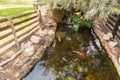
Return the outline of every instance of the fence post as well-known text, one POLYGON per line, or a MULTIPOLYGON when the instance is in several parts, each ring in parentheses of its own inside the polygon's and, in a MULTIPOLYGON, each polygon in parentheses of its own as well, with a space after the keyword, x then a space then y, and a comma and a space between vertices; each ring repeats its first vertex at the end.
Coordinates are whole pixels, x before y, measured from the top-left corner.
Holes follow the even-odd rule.
POLYGON ((118 18, 113 31, 113 39, 115 36, 117 31, 120 24, 120 15, 119 13, 118 18))
POLYGON ((34 3, 33 5, 34 7, 35 12, 37 13, 39 24, 39 29, 41 30, 42 25, 42 21, 41 14, 40 10, 38 9, 38 5, 34 3))
POLYGON ((15 43, 17 47, 18 50, 20 47, 16 34, 14 25, 13 21, 11 17, 7 18, 9 19, 11 28, 12 30, 13 36, 14 34, 15 43))

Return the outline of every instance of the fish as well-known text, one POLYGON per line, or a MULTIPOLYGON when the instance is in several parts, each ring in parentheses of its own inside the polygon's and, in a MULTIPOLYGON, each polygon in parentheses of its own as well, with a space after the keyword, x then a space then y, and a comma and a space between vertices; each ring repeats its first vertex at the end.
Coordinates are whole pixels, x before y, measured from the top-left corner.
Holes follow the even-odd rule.
POLYGON ((86 55, 82 52, 78 51, 72 51, 75 53, 79 54, 80 57, 84 57, 86 55))

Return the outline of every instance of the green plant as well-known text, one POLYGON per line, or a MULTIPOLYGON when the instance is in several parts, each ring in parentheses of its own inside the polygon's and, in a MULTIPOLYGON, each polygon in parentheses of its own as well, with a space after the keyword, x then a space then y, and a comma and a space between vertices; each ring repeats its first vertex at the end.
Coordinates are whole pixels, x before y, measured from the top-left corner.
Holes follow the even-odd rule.
POLYGON ((92 21, 90 20, 85 20, 81 17, 83 16, 77 15, 76 14, 73 18, 74 23, 73 28, 73 30, 77 32, 80 27, 86 26, 87 28, 91 28, 92 24, 92 21))
POLYGON ((86 27, 91 28, 92 24, 92 21, 90 20, 86 20, 84 24, 85 24, 86 27))
POLYGON ((114 11, 119 14, 120 14, 120 9, 118 8, 114 8, 114 11))
POLYGON ((117 6, 118 2, 117 0, 48 0, 47 3, 49 3, 51 5, 51 9, 59 9, 63 10, 61 9, 70 10, 71 8, 71 7, 75 9, 73 10, 77 10, 75 11, 79 10, 84 13, 84 18, 90 20, 88 19, 92 20, 96 14, 99 14, 99 16, 104 18, 107 17, 107 14, 112 11, 115 6, 117 6))

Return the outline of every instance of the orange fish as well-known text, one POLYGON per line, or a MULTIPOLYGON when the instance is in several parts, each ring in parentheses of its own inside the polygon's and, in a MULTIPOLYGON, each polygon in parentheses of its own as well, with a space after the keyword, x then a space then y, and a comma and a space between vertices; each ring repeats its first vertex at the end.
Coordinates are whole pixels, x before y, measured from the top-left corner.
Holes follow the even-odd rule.
POLYGON ((74 52, 78 54, 80 55, 78 56, 84 57, 86 55, 82 52, 78 51, 72 51, 74 52))

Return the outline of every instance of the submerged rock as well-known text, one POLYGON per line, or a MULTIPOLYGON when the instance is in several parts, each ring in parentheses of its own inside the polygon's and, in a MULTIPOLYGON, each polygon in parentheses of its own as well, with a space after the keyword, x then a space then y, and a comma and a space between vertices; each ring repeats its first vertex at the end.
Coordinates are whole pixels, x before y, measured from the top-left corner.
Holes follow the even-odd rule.
POLYGON ((85 76, 85 74, 83 73, 79 73, 77 76, 77 80, 83 79, 85 76))

